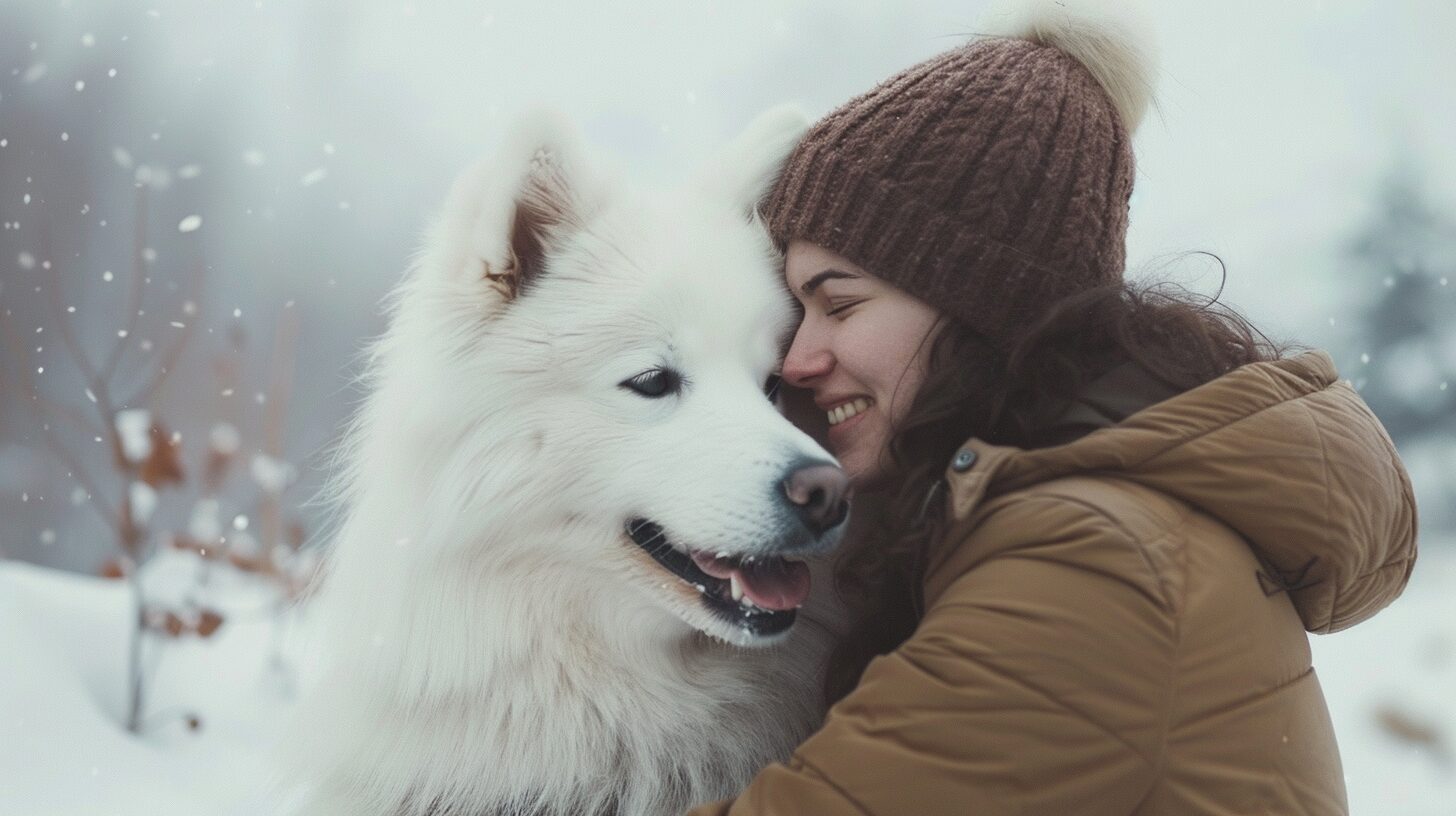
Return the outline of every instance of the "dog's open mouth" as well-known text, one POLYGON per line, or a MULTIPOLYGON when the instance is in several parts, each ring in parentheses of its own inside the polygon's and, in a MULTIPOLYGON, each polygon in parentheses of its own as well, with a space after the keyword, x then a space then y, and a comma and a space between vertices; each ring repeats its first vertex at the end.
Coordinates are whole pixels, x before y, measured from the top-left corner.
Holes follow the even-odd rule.
POLYGON ((765 636, 785 632, 795 621, 797 608, 803 604, 810 591, 809 569, 805 563, 779 557, 737 558, 691 550, 684 552, 668 540, 661 526, 645 519, 632 519, 626 529, 629 537, 666 570, 697 589, 709 609, 722 618, 754 635, 765 636))

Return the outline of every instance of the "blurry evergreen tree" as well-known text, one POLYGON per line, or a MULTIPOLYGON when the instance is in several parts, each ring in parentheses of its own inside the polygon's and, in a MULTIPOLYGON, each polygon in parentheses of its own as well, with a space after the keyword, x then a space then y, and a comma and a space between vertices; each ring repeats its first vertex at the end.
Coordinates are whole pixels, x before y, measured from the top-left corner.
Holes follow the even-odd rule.
MULTIPOLYGON (((1419 169, 1407 162, 1390 171, 1383 181, 1373 216, 1348 246, 1348 257, 1356 274, 1357 291, 1376 293, 1372 303, 1363 310, 1357 330, 1359 365, 1342 365, 1404 453, 1418 448, 1435 450, 1438 457, 1456 457, 1456 218, 1434 205, 1419 169)), ((1456 460, 1439 475, 1443 485, 1426 485, 1442 496, 1444 508, 1430 507, 1432 517, 1450 521, 1451 498, 1456 498, 1456 460)))

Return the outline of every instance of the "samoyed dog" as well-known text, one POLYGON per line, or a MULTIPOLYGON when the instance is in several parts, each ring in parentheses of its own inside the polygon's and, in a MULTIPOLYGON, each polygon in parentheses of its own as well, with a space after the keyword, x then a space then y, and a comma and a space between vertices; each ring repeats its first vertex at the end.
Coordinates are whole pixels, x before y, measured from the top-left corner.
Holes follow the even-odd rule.
POLYGON ((393 296, 390 326, 368 354, 367 399, 347 433, 336 494, 343 512, 318 603, 324 621, 325 669, 290 738, 293 772, 308 782, 301 814, 678 815, 694 803, 735 795, 761 766, 786 757, 822 721, 821 665, 836 632, 836 606, 809 572, 836 544, 846 521, 848 482, 829 454, 781 415, 764 391, 795 318, 775 250, 754 211, 807 122, 796 111, 775 108, 760 117, 692 183, 663 193, 633 189, 591 157, 568 125, 552 115, 527 118, 497 156, 467 171, 453 187, 422 254, 393 296))

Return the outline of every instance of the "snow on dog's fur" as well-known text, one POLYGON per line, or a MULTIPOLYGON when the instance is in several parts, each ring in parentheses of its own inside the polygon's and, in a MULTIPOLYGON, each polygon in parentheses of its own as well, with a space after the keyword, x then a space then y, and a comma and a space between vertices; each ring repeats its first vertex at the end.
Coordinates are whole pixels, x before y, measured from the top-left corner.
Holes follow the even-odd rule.
POLYGON ((729 581, 694 582, 695 567, 752 570, 781 556, 822 556, 837 541, 842 513, 812 525, 785 495, 785 475, 832 458, 780 415, 762 391, 794 319, 772 244, 752 211, 805 126, 801 114, 781 108, 763 115, 697 182, 680 191, 645 195, 595 167, 566 124, 546 115, 525 122, 499 156, 466 172, 454 187, 424 252, 394 296, 391 324, 369 355, 368 399, 347 434, 337 497, 344 512, 321 595, 329 668, 302 710, 290 760, 311 789, 302 814, 666 814, 736 792, 763 765, 785 757, 821 720, 820 669, 836 616, 820 581, 792 627, 793 610, 772 612, 724 599, 729 581))

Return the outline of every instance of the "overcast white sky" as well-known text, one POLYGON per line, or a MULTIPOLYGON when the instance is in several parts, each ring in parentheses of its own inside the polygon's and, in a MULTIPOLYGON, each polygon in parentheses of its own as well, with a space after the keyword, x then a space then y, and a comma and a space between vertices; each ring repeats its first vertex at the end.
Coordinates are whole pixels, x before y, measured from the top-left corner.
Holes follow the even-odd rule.
MULTIPOLYGON (((1229 296, 1264 321, 1293 331, 1317 329, 1339 295, 1333 258, 1342 237, 1364 213, 1375 179, 1400 150, 1426 165, 1439 195, 1456 202, 1456 93, 1456 4, 1435 1, 1178 2, 1152 4, 1163 50, 1158 110, 1138 136, 1140 168, 1131 240, 1133 264, 1169 252, 1207 248, 1230 265, 1229 296)), ((976 29, 983 2, 734 2, 605 4, 601 3, 482 4, 478 3, 359 4, 354 31, 338 47, 350 66, 346 90, 365 111, 394 120, 395 133, 363 132, 345 110, 323 111, 301 129, 337 135, 396 174, 459 160, 490 142, 512 111, 544 101, 574 112, 593 136, 627 158, 639 173, 668 176, 687 171, 692 156, 726 138, 759 108, 790 99, 819 114, 898 69, 962 41, 959 35, 976 29)), ((282 74, 308 74, 310 51, 305 37, 280 66, 282 74)), ((315 19, 314 37, 326 37, 328 26, 315 19)))
MULTIPOLYGON (((757 110, 787 99, 819 114, 893 72, 961 41, 983 15, 982 2, 693 2, 579 3, 170 1, 105 3, 21 1, 50 80, 69 84, 68 69, 85 61, 81 36, 131 36, 128 56, 144 92, 160 99, 227 98, 231 136, 263 145, 334 146, 332 174, 355 200, 359 222, 419 223, 456 168, 490 146, 516 111, 543 104, 566 109, 591 136, 642 176, 669 179, 688 171, 693 158, 727 138, 757 110)), ((1449 88, 1456 79, 1456 4, 1435 0, 1328 0, 1205 2, 1170 0, 1152 5, 1162 47, 1159 107, 1138 135, 1139 173, 1131 237, 1131 263, 1189 249, 1214 250, 1230 265, 1229 297, 1276 327, 1314 328, 1338 296, 1332 259, 1338 240, 1363 213, 1375 179, 1400 151, 1426 166, 1436 194, 1456 202, 1456 101, 1449 88)), ((295 166, 272 169, 291 182, 324 157, 303 149, 295 166)))
MULTIPOLYGON (((207 304, 195 321, 212 332, 241 322, 262 339, 285 302, 296 301, 305 325, 288 451, 297 461, 318 454, 350 406, 344 390, 354 353, 381 326, 377 305, 417 247, 420 230, 457 171, 494 146, 513 117, 527 107, 556 106, 578 121, 590 140, 640 178, 671 183, 765 108, 789 100, 819 115, 900 69, 964 41, 985 12, 986 2, 640 0, 635 3, 264 0, 0 0, 0 221, 19 226, 0 231, 0 287, 37 326, 48 319, 30 291, 43 273, 16 260, 40 256, 38 226, 81 244, 58 274, 85 315, 115 311, 116 291, 100 285, 101 270, 125 255, 133 169, 117 166, 117 147, 140 163, 201 172, 154 197, 159 281, 195 244, 212 264, 207 304), (200 215, 202 229, 182 237, 169 228, 187 215, 200 215)), ((1375 204, 1377 181, 1399 158, 1415 168, 1437 204, 1456 214, 1456 4, 1445 0, 1165 0, 1150 4, 1162 51, 1156 108, 1140 131, 1128 261, 1133 273, 1189 250, 1216 252, 1229 267, 1224 300, 1242 308, 1273 336, 1316 346, 1348 346, 1349 315, 1379 295, 1379 283, 1352 274, 1339 255, 1375 204)), ((1193 258, 1159 273, 1211 292, 1219 277, 1208 262, 1193 258)), ((60 376, 63 350, 53 343, 33 358, 60 376)), ((82 328, 103 341, 115 327, 95 319, 82 328)), ((207 377, 204 355, 191 376, 207 377)))

